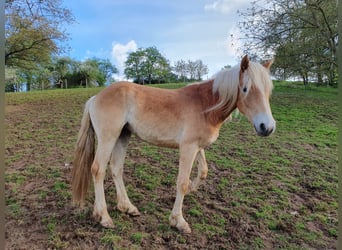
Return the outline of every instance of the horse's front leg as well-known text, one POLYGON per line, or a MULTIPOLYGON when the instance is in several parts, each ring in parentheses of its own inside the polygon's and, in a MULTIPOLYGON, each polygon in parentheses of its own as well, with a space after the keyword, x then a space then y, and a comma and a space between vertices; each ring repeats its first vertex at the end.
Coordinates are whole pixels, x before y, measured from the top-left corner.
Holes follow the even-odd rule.
POLYGON ((169 218, 171 226, 175 227, 179 230, 184 233, 191 233, 191 230, 188 224, 183 217, 182 212, 182 206, 184 197, 189 191, 190 185, 189 187, 190 179, 189 181, 192 166, 197 153, 199 149, 197 145, 180 145, 180 149, 179 170, 177 180, 177 192, 175 202, 171 214, 169 218))
POLYGON ((198 172, 197 176, 191 183, 189 192, 196 191, 200 184, 206 179, 208 171, 207 163, 206 161, 204 149, 201 149, 198 153, 196 157, 197 163, 198 161, 198 172))

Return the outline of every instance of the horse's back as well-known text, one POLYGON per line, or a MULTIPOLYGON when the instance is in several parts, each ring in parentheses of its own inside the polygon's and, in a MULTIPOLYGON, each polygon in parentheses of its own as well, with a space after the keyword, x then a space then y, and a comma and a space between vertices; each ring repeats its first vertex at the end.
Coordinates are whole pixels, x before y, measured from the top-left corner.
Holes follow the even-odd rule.
POLYGON ((218 127, 209 123, 206 117, 206 110, 211 101, 207 104, 212 98, 211 84, 204 84, 192 85, 177 89, 170 90, 140 85, 128 82, 116 82, 100 92, 96 97, 96 102, 97 116, 101 116, 101 122, 122 128, 125 126, 132 132, 142 139, 156 145, 171 147, 177 147, 186 137, 190 140, 203 140, 203 144, 209 144, 216 139, 218 127))

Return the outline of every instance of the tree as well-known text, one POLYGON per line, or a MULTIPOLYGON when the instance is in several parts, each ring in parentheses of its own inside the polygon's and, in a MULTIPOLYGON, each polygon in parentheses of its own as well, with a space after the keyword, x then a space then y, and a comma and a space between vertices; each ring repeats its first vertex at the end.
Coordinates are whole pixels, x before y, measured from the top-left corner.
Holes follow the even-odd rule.
POLYGON ((115 66, 111 64, 109 60, 107 58, 106 60, 95 58, 91 58, 93 59, 88 59, 85 61, 79 64, 77 74, 79 74, 80 78, 80 83, 81 87, 83 85, 87 87, 92 86, 104 86, 107 80, 111 79, 111 75, 118 72, 115 66))
POLYGON ((208 67, 200 60, 193 61, 189 60, 186 62, 183 60, 178 60, 174 65, 173 70, 181 80, 182 78, 184 83, 187 79, 190 81, 196 80, 201 81, 203 76, 207 74, 208 74, 208 67))
POLYGON ((197 78, 198 81, 201 81, 203 76, 207 74, 208 74, 209 71, 207 65, 206 65, 201 61, 203 60, 196 60, 195 63, 195 71, 197 78))
MULTIPOLYGON (((37 64, 41 64, 49 62, 51 54, 57 54, 65 49, 60 45, 66 41, 68 37, 64 28, 65 24, 69 24, 74 22, 74 18, 69 10, 62 6, 62 0, 5 0, 5 40, 5 62, 6 66, 14 66, 28 70, 36 68, 37 64)), ((28 84, 28 89, 31 87, 28 84)))
POLYGON ((152 75, 155 82, 156 81, 158 83, 166 82, 168 81, 170 77, 171 69, 169 61, 165 58, 163 57, 155 66, 154 70, 154 74, 152 75))
POLYGON ((196 62, 189 60, 188 60, 186 65, 186 69, 188 74, 188 76, 191 82, 192 81, 195 79, 196 71, 196 62))
POLYGON ((136 80, 139 83, 143 82, 143 76, 144 74, 142 70, 143 68, 143 63, 145 59, 145 51, 141 48, 138 49, 138 50, 129 54, 126 61, 125 62, 125 68, 124 73, 127 78, 132 78, 136 80))
POLYGON ((97 59, 97 63, 99 72, 103 79, 105 79, 105 81, 100 83, 101 85, 102 83, 101 87, 106 81, 111 81, 113 79, 112 76, 114 74, 118 73, 118 69, 111 63, 109 59, 97 59))
POLYGON ((52 72, 53 76, 53 80, 56 86, 63 88, 63 87, 68 88, 68 79, 69 75, 76 71, 78 67, 78 62, 68 57, 55 57, 50 68, 52 72))
POLYGON ((21 87, 18 81, 18 69, 13 67, 6 67, 5 70, 5 92, 19 92, 21 87))
POLYGON ((127 59, 125 63, 125 68, 124 72, 127 78, 133 78, 135 82, 144 84, 145 80, 149 83, 165 81, 170 71, 169 61, 160 53, 156 47, 149 47, 145 49, 140 48, 136 51, 129 54, 127 59))
POLYGON ((36 69, 33 75, 34 82, 33 83, 35 84, 34 88, 36 89, 40 89, 42 90, 51 88, 53 86, 51 82, 52 77, 52 73, 48 68, 41 65, 40 66, 40 67, 36 69))
POLYGON ((34 69, 27 69, 11 67, 6 66, 6 91, 11 92, 22 90, 22 84, 30 85, 32 89, 39 89, 43 90, 49 88, 66 88, 84 86, 88 87, 95 86, 102 86, 107 82, 112 79, 112 74, 117 73, 116 67, 110 63, 108 59, 91 58, 83 62, 76 61, 68 57, 54 57, 49 63, 39 64, 38 63, 34 69))
POLYGON ((169 64, 166 58, 163 56, 161 54, 157 49, 156 47, 149 47, 145 49, 145 51, 146 61, 145 59, 142 65, 143 67, 143 72, 145 73, 147 77, 148 83, 152 84, 152 79, 159 81, 168 74, 169 70, 169 64))
POLYGON ((243 16, 244 21, 239 24, 241 30, 244 35, 244 51, 257 57, 262 59, 266 55, 272 53, 276 55, 276 60, 273 69, 277 74, 283 77, 294 77, 298 76, 302 77, 304 84, 308 83, 309 79, 314 79, 320 83, 325 79, 332 84, 335 84, 337 64, 336 48, 338 40, 337 29, 337 0, 274 0, 265 5, 258 5, 258 1, 252 2, 252 7, 239 14, 243 16))
POLYGON ((16 92, 26 90, 24 86, 29 86, 33 89, 38 89, 42 90, 47 89, 53 87, 52 81, 51 80, 53 77, 52 73, 49 68, 45 67, 45 65, 39 65, 37 64, 36 68, 30 70, 19 68, 10 67, 6 67, 6 83, 5 92, 16 92))
POLYGON ((187 65, 185 61, 183 60, 178 60, 180 61, 176 61, 174 65, 173 69, 180 79, 183 79, 183 83, 184 82, 186 81, 187 65))

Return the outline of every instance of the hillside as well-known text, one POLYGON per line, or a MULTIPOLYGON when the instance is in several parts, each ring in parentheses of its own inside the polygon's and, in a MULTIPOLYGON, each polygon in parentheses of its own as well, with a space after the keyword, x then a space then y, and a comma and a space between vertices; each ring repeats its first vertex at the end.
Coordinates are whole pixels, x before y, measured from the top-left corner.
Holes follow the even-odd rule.
MULTIPOLYGON (((177 150, 153 147, 133 137, 129 144, 124 176, 129 197, 142 213, 139 217, 131 217, 118 211, 115 207, 115 189, 112 179, 108 175, 105 181, 107 205, 115 225, 115 229, 104 229, 92 217, 93 191, 89 195, 86 209, 80 210, 71 206, 70 179, 74 146, 85 101, 101 89, 96 88, 88 89, 56 90, 39 92, 6 94, 5 123, 6 132, 5 151, 5 196, 7 209, 5 226, 7 249, 113 249, 163 249, 273 249, 277 248, 294 249, 336 249, 337 235, 337 130, 337 90, 320 88, 304 89, 298 86, 290 87, 286 84, 277 83, 271 99, 271 107, 277 123, 277 131, 270 138, 261 138, 256 136, 251 125, 240 115, 222 126, 219 138, 206 152, 209 169, 208 178, 198 191, 187 196, 184 201, 184 215, 194 232, 190 235, 183 235, 169 226, 168 219, 174 201, 178 158, 177 150)), ((162 85, 171 88, 175 85, 162 85)), ((193 175, 197 173, 194 167, 193 175)))

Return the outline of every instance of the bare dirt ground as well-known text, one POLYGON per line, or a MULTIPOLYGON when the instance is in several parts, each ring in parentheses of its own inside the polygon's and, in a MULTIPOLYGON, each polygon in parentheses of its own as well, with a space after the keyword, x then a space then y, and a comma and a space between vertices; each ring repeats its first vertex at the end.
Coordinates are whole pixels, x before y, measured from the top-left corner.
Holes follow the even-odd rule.
MULTIPOLYGON (((70 178, 74 145, 80 123, 82 107, 86 99, 98 91, 94 89, 69 92, 58 91, 49 93, 12 95, 6 96, 6 180, 5 184, 6 214, 6 249, 278 249, 336 249, 337 229, 337 176, 335 179, 337 160, 335 143, 305 139, 297 145, 300 136, 296 134, 281 145, 276 136, 269 142, 256 138, 247 122, 242 120, 239 124, 225 125, 221 134, 221 139, 212 147, 208 149, 209 176, 205 184, 196 192, 185 197, 183 212, 193 231, 191 235, 183 235, 169 226, 168 219, 175 197, 175 180, 177 172, 178 152, 174 150, 155 148, 133 137, 130 143, 125 168, 125 181, 131 201, 141 210, 141 216, 135 217, 120 213, 116 208, 115 189, 111 178, 106 178, 105 182, 107 205, 115 225, 115 229, 104 229, 92 217, 93 190, 90 191, 86 208, 81 210, 71 205, 70 178), (323 156, 318 154, 325 149, 323 156)), ((281 111, 281 102, 275 99, 275 110, 281 111)), ((336 136, 333 128, 331 137, 336 136)))

